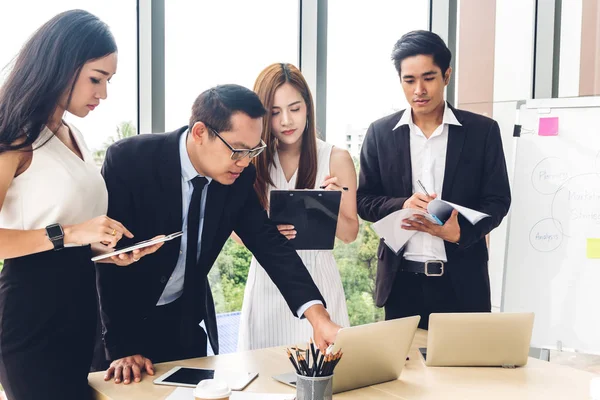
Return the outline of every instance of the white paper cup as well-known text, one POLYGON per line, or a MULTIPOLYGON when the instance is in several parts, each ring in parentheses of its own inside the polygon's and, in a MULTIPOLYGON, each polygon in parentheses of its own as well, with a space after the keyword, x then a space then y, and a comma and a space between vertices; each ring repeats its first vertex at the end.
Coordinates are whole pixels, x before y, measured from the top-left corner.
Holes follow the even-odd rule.
POLYGON ((229 400, 231 393, 230 389, 225 381, 217 379, 207 379, 209 380, 204 380, 199 383, 194 390, 194 396, 195 400, 229 400))

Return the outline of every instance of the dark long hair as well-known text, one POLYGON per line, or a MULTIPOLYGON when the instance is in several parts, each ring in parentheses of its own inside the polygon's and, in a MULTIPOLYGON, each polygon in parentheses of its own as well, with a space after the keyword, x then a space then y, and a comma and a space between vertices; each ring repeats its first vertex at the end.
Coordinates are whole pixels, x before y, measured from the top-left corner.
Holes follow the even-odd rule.
POLYGON ((70 102, 73 88, 85 63, 89 61, 101 58, 117 51, 116 43, 107 25, 95 16, 83 10, 70 10, 57 15, 47 22, 36 31, 22 48, 14 61, 12 69, 0 91, 0 153, 27 148, 35 141, 54 113, 62 95, 68 93, 67 107, 70 102))
POLYGON ((266 209, 268 208, 267 185, 274 186, 269 173, 269 167, 274 164, 274 156, 276 149, 276 136, 272 133, 271 122, 271 111, 276 90, 284 84, 288 83, 298 90, 306 104, 307 114, 307 126, 302 136, 301 151, 297 174, 296 189, 314 189, 317 171, 317 137, 315 124, 314 105, 311 93, 307 83, 300 70, 291 64, 283 63, 275 63, 264 69, 259 75, 254 86, 254 90, 258 95, 267 111, 266 117, 263 118, 263 139, 268 147, 258 156, 252 160, 256 168, 257 177, 254 186, 262 206, 266 209))

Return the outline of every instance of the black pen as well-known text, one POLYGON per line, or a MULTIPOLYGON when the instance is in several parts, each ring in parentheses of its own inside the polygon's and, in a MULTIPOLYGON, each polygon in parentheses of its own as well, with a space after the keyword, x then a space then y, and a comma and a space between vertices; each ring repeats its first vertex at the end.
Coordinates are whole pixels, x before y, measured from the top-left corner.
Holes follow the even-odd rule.
MULTIPOLYGON (((349 190, 348 187, 343 187, 341 188, 345 191, 348 191, 349 190)), ((320 186, 320 189, 324 189, 327 187, 325 186, 320 186)))

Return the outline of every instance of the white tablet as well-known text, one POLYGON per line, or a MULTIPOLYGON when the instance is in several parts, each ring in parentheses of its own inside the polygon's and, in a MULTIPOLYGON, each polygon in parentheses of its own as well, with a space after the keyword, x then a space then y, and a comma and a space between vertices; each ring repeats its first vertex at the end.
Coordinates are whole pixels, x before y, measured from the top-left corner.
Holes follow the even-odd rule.
POLYGON ((182 236, 183 232, 179 231, 159 238, 139 242, 131 246, 108 253, 96 256, 91 259, 94 262, 124 253, 127 253, 137 249, 144 248, 156 244, 174 239, 178 237, 182 236))
POLYGON ((231 390, 242 390, 253 380, 259 375, 255 372, 249 372, 220 369, 215 370, 209 369, 186 367, 174 367, 171 370, 154 380, 154 384, 161 385, 191 387, 195 388, 198 383, 207 379, 219 379, 223 380, 227 383, 231 390))

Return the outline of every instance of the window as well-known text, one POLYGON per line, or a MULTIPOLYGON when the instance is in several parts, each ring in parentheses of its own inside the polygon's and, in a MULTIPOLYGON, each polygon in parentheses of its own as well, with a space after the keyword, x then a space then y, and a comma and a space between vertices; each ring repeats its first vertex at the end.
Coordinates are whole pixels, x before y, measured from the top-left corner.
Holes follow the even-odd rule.
MULTIPOLYGON (((352 152, 351 143, 344 143, 351 140, 354 132, 364 133, 372 121, 407 107, 396 70, 390 58, 394 43, 406 32, 418 29, 428 29, 428 1, 386 0, 353 2, 351 7, 345 0, 330 0, 328 4, 327 109, 327 141, 349 151, 357 163, 359 152, 352 152)), ((342 277, 350 318, 352 325, 363 324, 383 319, 383 310, 374 305, 375 276, 377 265, 376 251, 379 240, 368 223, 361 222, 359 236, 355 242, 347 245, 337 240, 334 252, 342 277)))
POLYGON ((198 95, 203 91, 218 84, 235 83, 252 89, 258 74, 267 66, 276 62, 287 62, 298 66, 299 22, 299 1, 262 0, 246 1, 231 0, 209 1, 168 0, 165 4, 165 122, 167 131, 176 129, 188 123, 192 104, 198 95))
MULTIPOLYGON (((82 133, 90 150, 95 152, 97 162, 101 165, 106 147, 121 135, 135 133, 137 121, 137 14, 135 1, 106 0, 101 2, 74 0, 57 0, 50 2, 42 2, 35 0, 24 0, 10 3, 11 11, 0 13, 0 37, 2 37, 2 52, 0 52, 0 68, 8 66, 23 45, 38 27, 57 14, 70 9, 82 8, 94 14, 109 25, 117 43, 119 55, 118 73, 111 79, 111 83, 108 87, 108 98, 95 110, 83 119, 67 114, 65 119, 75 125, 82 133), (27 18, 15 18, 18 14, 27 18)), ((6 68, 0 78, 2 82, 5 78, 6 68)))
POLYGON ((379 0, 375 2, 354 2, 350 8, 345 0, 329 0, 328 7, 327 105, 327 141, 337 145, 343 145, 343 138, 340 134, 362 128, 379 118, 405 108, 407 104, 404 98, 397 73, 390 58, 394 43, 405 33, 417 29, 428 29, 428 2, 407 0, 379 0))
POLYGON ((554 56, 559 58, 559 68, 558 97, 571 97, 600 95, 600 0, 579 0, 570 2, 561 2, 560 47, 559 54, 554 56))
MULTIPOLYGON (((298 66, 299 24, 299 4, 297 0, 263 0, 245 1, 231 0, 209 1, 168 0, 165 4, 165 124, 167 132, 188 124, 192 103, 202 91, 219 84, 233 83, 242 85, 252 89, 258 74, 267 66, 276 62, 287 62, 298 66)), ((236 351, 240 312, 251 258, 250 252, 230 239, 210 272, 210 281, 217 312, 221 354, 236 351)))
POLYGON ((498 2, 482 2, 475 0, 462 0, 458 3, 456 51, 453 55, 455 66, 452 77, 456 90, 456 99, 448 99, 459 108, 493 117, 493 103, 528 99, 532 97, 535 18, 535 0, 506 0, 498 2))

